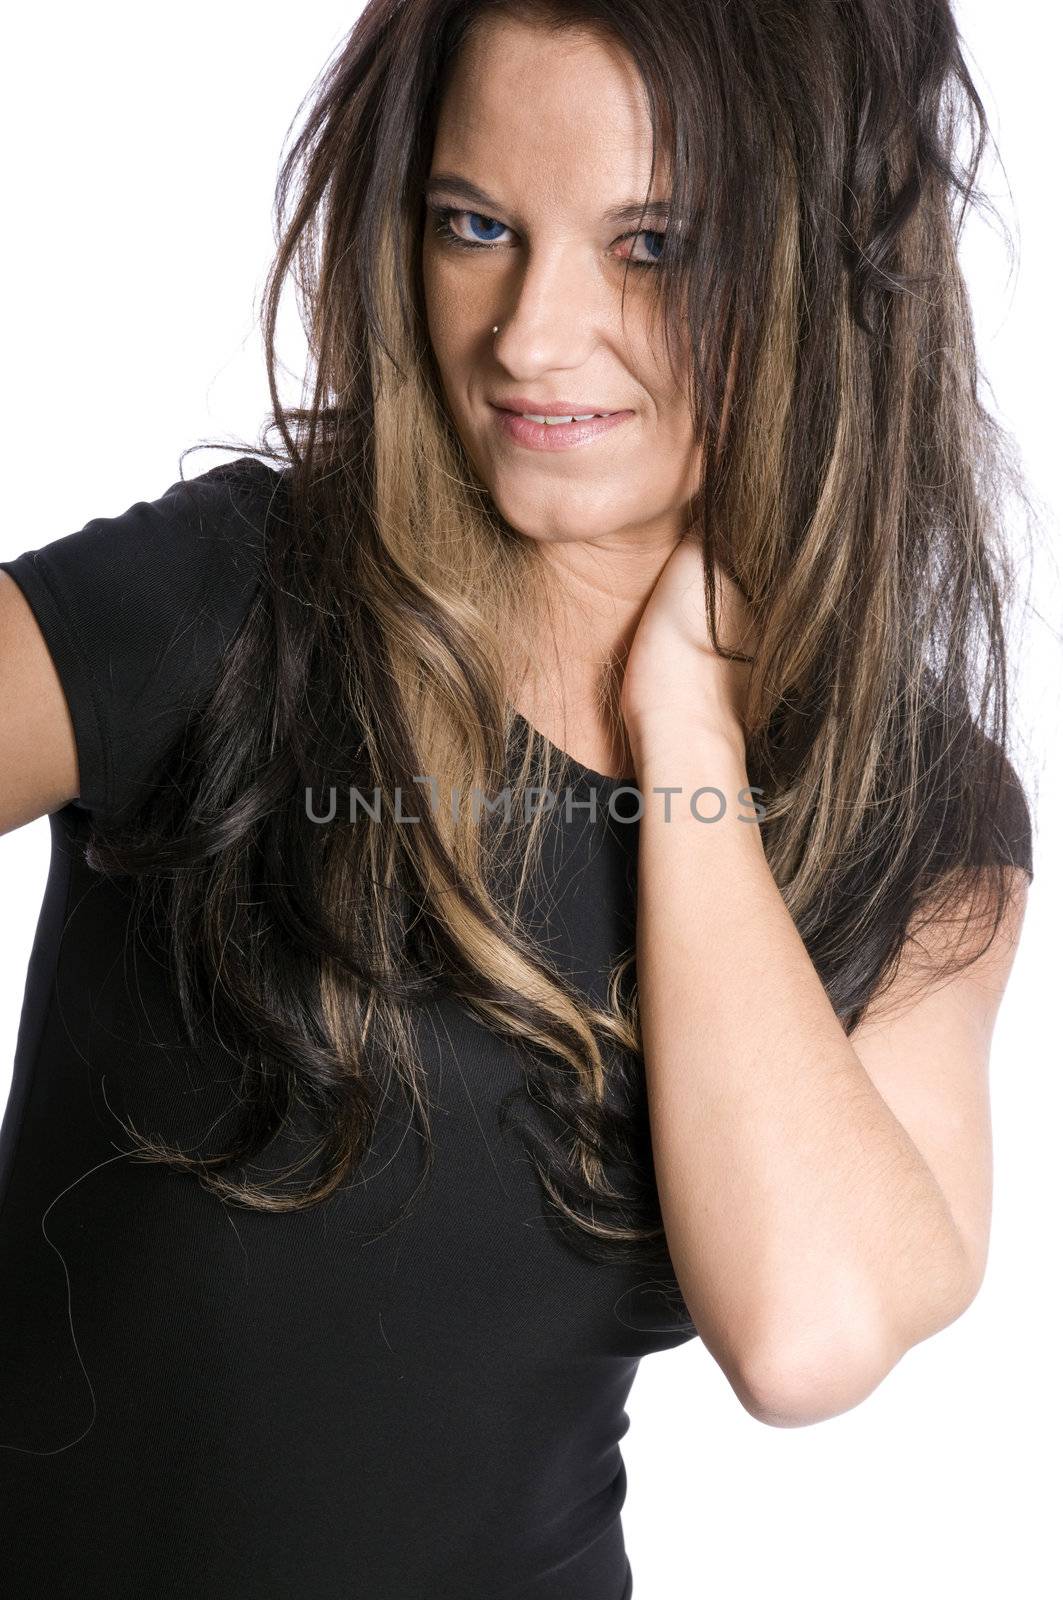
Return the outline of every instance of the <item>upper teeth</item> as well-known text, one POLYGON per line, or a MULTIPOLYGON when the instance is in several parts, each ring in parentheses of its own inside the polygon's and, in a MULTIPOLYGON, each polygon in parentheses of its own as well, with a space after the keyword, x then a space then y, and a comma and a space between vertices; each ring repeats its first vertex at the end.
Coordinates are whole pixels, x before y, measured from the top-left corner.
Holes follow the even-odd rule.
POLYGON ((551 416, 521 413, 528 420, 532 420, 538 423, 549 425, 555 425, 580 420, 590 420, 597 416, 604 416, 609 414, 592 413, 572 416, 551 416))

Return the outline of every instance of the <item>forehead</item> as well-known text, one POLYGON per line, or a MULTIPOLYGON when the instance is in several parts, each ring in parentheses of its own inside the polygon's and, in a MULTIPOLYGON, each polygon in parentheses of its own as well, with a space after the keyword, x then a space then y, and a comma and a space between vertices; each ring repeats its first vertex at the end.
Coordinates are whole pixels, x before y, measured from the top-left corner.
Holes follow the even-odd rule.
MULTIPOLYGON (((643 194, 650 177, 653 133, 645 91, 634 62, 616 42, 600 34, 576 27, 557 33, 535 24, 493 17, 474 26, 451 71, 440 110, 433 154, 433 170, 455 171, 514 206, 541 203, 604 210, 612 202, 643 194)), ((654 195, 663 194, 664 160, 660 151, 654 195)))

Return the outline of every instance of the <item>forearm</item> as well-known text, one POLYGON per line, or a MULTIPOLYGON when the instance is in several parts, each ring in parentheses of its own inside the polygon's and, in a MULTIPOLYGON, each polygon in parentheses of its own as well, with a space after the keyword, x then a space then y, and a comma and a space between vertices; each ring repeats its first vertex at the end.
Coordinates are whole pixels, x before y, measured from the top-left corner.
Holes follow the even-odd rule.
MULTIPOLYGON (((938 1182, 864 1070, 835 1014, 768 867, 757 824, 738 820, 738 793, 749 782, 742 755, 730 740, 688 736, 681 741, 632 737, 638 780, 647 805, 640 825, 637 948, 640 1006, 655 1166, 667 1239, 681 1289, 700 1335, 731 1376, 778 1374, 780 1389, 821 1386, 828 1415, 868 1393, 907 1348, 946 1325, 962 1310, 967 1268, 961 1239, 938 1182), (727 795, 727 814, 713 824, 690 814, 689 796, 706 783, 727 795), (653 785, 681 786, 669 822, 653 785)), ((700 802, 704 815, 717 810, 711 794, 700 802)))

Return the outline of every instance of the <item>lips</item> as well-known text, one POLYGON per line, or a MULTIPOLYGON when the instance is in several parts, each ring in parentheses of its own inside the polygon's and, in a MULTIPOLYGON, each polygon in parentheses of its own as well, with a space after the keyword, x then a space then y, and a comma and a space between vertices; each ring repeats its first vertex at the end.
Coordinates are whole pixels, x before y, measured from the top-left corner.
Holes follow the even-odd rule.
MULTIPOLYGON (((579 402, 585 409, 580 412, 570 408, 571 402, 545 404, 538 402, 543 408, 532 415, 545 416, 579 416, 586 419, 561 422, 546 422, 534 421, 512 409, 492 403, 492 410, 501 437, 512 444, 535 451, 554 451, 589 445, 630 420, 634 414, 631 410, 619 410, 597 416, 588 415, 594 408, 579 402)), ((532 411, 534 403, 520 401, 521 411, 532 411)))
POLYGON ((489 402, 500 409, 517 414, 529 414, 533 416, 549 416, 582 417, 594 414, 603 415, 613 415, 627 409, 590 400, 561 400, 547 401, 537 400, 532 397, 511 396, 489 402))

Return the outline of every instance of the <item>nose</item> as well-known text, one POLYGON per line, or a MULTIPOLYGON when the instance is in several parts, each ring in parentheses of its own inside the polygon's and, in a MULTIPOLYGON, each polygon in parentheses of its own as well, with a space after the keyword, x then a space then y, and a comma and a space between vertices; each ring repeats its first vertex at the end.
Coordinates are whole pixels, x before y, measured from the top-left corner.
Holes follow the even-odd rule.
POLYGON ((584 365, 612 310, 601 275, 585 258, 581 263, 578 248, 561 246, 529 251, 525 260, 514 268, 514 279, 493 320, 499 325, 498 335, 490 336, 494 357, 513 380, 532 379, 544 371, 574 370, 584 365))

